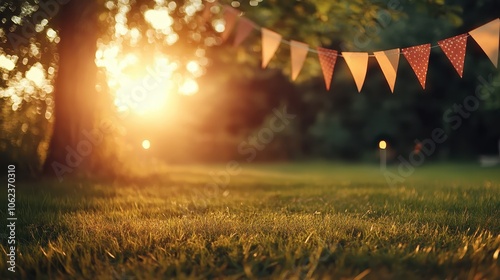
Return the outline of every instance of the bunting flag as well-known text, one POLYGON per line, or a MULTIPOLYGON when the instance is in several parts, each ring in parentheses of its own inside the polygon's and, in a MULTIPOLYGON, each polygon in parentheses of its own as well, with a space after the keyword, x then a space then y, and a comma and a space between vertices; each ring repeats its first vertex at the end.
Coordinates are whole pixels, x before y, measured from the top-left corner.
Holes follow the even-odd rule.
POLYGON ((341 52, 353 76, 357 86, 359 93, 364 83, 366 75, 368 66, 368 57, 369 59, 368 53, 356 52, 341 52))
POLYGON ((500 28, 500 19, 496 19, 484 25, 469 32, 469 35, 474 39, 487 55, 494 65, 496 67, 498 67, 499 46, 500 28))
POLYGON ((254 27, 254 23, 251 21, 245 18, 241 18, 238 22, 237 30, 235 35, 234 44, 235 47, 239 46, 250 34, 252 31, 254 27))
POLYGON ((223 13, 225 22, 225 28, 221 36, 223 41, 226 41, 230 35, 235 25, 238 18, 238 10, 235 9, 229 6, 225 5, 223 13))
POLYGON ((394 90, 398 68, 400 55, 400 50, 399 48, 393 49, 385 51, 374 52, 374 54, 390 87, 392 93, 394 93, 394 90))
POLYGON ((291 52, 291 57, 292 77, 291 75, 292 80, 295 80, 298 76, 301 70, 307 56, 309 50, 309 46, 306 44, 301 42, 295 41, 292 40, 290 44, 291 52))
POLYGON ((402 52, 412 68, 416 75, 420 83, 424 90, 426 85, 426 78, 431 48, 431 44, 426 44, 402 49, 402 52))
POLYGON ((276 52, 281 42, 282 36, 279 34, 275 32, 265 28, 261 28, 262 38, 262 68, 266 68, 268 64, 276 52))
POLYGON ((328 91, 330 88, 331 82, 333 75, 334 69, 336 62, 338 54, 337 50, 332 50, 319 47, 317 49, 319 59, 323 74, 325 82, 326 88, 328 91))
POLYGON ((467 34, 462 34, 457 36, 450 38, 444 40, 438 41, 438 44, 446 55, 456 70, 460 77, 463 77, 463 73, 465 57, 467 40, 467 34))
MULTIPOLYGON (((498 67, 500 41, 500 17, 475 29, 470 32, 439 41, 437 46, 426 44, 399 49, 399 48, 383 51, 374 52, 374 55, 380 66, 391 90, 394 94, 400 55, 403 54, 410 65, 424 90, 426 86, 426 81, 429 63, 431 48, 439 46, 450 61, 461 78, 463 76, 465 56, 467 44, 467 38, 469 34, 479 45, 496 67, 498 67)), ((234 46, 238 46, 249 36, 253 29, 260 29, 262 38, 262 68, 266 68, 282 42, 290 45, 291 51, 291 79, 296 80, 302 68, 308 53, 311 50, 307 44, 301 42, 284 40, 280 34, 263 27, 258 26, 253 22, 243 17, 239 17, 240 12, 226 4, 223 8, 223 14, 226 25, 221 38, 225 41, 229 38, 233 29, 237 25, 237 30, 234 36, 234 46)), ((334 50, 318 47, 317 51, 324 78, 326 89, 330 89, 334 69, 338 56, 343 56, 352 74, 359 92, 361 92, 367 73, 369 54, 365 52, 344 52, 340 55, 334 50)), ((206 21, 211 14, 211 8, 216 5, 221 6, 214 0, 214 2, 206 2, 202 17, 206 21)))

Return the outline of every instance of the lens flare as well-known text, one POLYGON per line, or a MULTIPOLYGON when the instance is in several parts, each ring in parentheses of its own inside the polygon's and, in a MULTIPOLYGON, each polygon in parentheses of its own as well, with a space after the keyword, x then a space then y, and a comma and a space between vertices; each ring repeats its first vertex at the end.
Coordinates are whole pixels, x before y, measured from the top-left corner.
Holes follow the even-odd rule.
POLYGON ((149 140, 145 139, 147 140, 143 140, 142 145, 143 149, 147 150, 150 149, 151 145, 149 140))

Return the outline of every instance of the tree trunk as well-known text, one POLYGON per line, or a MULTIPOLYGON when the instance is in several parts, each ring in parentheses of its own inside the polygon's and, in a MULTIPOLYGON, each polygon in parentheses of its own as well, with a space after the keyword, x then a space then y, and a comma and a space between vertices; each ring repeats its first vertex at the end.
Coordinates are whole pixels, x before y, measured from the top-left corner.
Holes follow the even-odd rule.
POLYGON ((94 153, 97 143, 90 141, 89 137, 96 122, 98 103, 98 94, 95 88, 97 71, 95 63, 96 43, 98 36, 97 19, 98 13, 97 1, 90 0, 71 1, 60 7, 59 17, 60 42, 58 47, 59 61, 59 67, 55 83, 54 96, 55 107, 54 112, 55 119, 51 141, 47 158, 43 170, 44 175, 57 176, 61 181, 66 176, 77 171, 89 171, 94 153))

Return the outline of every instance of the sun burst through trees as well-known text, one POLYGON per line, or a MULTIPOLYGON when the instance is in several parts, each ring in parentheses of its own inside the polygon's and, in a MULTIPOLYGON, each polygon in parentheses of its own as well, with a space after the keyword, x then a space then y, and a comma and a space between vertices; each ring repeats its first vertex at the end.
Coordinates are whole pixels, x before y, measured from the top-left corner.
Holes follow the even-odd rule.
MULTIPOLYGON (((96 65, 105 70, 106 77, 105 86, 113 96, 115 108, 119 111, 131 111, 139 115, 152 114, 162 111, 169 110, 169 101, 175 94, 186 95, 194 95, 200 90, 196 79, 204 74, 208 63, 203 46, 190 53, 182 54, 189 59, 181 60, 172 56, 161 48, 157 48, 152 52, 144 52, 144 44, 170 46, 180 43, 180 31, 174 28, 175 21, 171 14, 180 9, 184 12, 184 21, 193 21, 195 14, 203 8, 201 1, 187 1, 181 8, 175 2, 165 3, 157 3, 163 1, 156 1, 157 5, 153 8, 143 9, 142 14, 146 23, 149 24, 149 29, 145 30, 129 26, 126 13, 130 13, 131 6, 123 1, 114 2, 108 1, 105 8, 115 12, 112 36, 109 41, 99 40, 96 55, 96 65), (162 41, 158 45, 158 40, 162 41)), ((195 39, 201 35, 194 33, 189 35, 195 39)))

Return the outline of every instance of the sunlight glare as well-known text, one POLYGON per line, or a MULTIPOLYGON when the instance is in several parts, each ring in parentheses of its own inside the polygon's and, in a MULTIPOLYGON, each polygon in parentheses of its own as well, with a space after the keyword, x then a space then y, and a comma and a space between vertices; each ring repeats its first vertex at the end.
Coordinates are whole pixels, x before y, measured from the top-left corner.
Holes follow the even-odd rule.
POLYGON ((214 26, 215 31, 219 32, 220 33, 224 32, 225 29, 225 25, 223 21, 221 20, 217 21, 215 21, 213 26, 214 26))
POLYGON ((195 73, 199 71, 200 69, 200 68, 199 64, 195 61, 190 61, 186 66, 187 70, 192 73, 195 73))
POLYGON ((172 75, 177 68, 177 63, 169 61, 167 57, 161 56, 157 57, 153 66, 140 65, 137 56, 129 54, 122 60, 120 64, 126 63, 123 61, 133 62, 139 64, 138 68, 143 69, 138 76, 132 76, 121 71, 114 76, 111 84, 116 89, 115 100, 115 106, 120 112, 131 110, 135 113, 142 115, 160 112, 168 105, 168 101, 170 94, 173 90, 172 75))
POLYGON ((187 79, 181 86, 180 85, 179 92, 185 95, 193 95, 198 92, 199 88, 198 84, 195 80, 191 79, 187 79))
POLYGON ((8 59, 4 54, 0 55, 0 68, 3 68, 9 71, 13 70, 15 68, 15 64, 12 60, 8 59))
POLYGON ((48 38, 51 42, 55 40, 57 36, 57 32, 53 29, 52 28, 48 28, 48 30, 46 32, 48 38))
POLYGON ((191 61, 187 63, 186 68, 188 71, 196 77, 199 77, 203 75, 204 74, 204 70, 201 66, 199 62, 195 61, 191 61))
POLYGON ((26 73, 26 78, 34 83, 39 87, 43 86, 43 85, 45 81, 45 73, 43 69, 43 66, 39 63, 37 63, 31 67, 26 73))
POLYGON ((146 139, 147 140, 143 140, 142 145, 143 149, 147 150, 150 149, 150 145, 151 147, 150 141, 146 139))
POLYGON ((172 18, 169 14, 168 9, 157 9, 153 10, 147 10, 144 15, 146 21, 150 23, 152 27, 158 30, 167 30, 171 27, 173 23, 173 19, 172 18))

